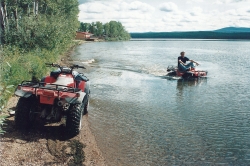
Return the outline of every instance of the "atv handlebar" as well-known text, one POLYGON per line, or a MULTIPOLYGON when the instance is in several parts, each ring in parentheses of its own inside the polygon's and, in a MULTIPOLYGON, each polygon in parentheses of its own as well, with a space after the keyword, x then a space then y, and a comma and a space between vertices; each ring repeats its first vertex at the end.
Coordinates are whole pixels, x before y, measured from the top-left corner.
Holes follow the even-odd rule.
MULTIPOLYGON (((64 67, 59 65, 60 64, 50 63, 46 63, 44 64, 48 67, 59 67, 60 69, 64 67)), ((75 64, 71 66, 70 65, 71 70, 76 69, 74 68, 78 69, 77 68, 87 69, 83 66, 75 65, 75 64)))
POLYGON ((73 69, 74 68, 78 68, 87 69, 83 66, 75 65, 69 67, 73 69))
POLYGON ((53 63, 45 63, 46 67, 62 67, 60 65, 53 63))

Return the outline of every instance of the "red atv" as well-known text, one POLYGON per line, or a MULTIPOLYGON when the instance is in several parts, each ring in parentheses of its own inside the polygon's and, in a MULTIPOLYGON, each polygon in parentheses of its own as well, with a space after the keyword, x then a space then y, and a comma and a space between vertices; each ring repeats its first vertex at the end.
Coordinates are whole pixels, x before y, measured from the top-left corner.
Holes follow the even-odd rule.
POLYGON ((46 123, 51 123, 60 122, 63 117, 67 118, 66 119, 66 128, 69 134, 73 136, 77 135, 81 128, 82 116, 88 112, 88 105, 90 92, 90 88, 89 79, 81 73, 79 73, 73 69, 77 68, 81 68, 86 69, 83 66, 73 65, 69 67, 64 67, 53 63, 49 64, 45 64, 49 67, 58 67, 58 69, 50 73, 50 76, 47 76, 41 79, 41 82, 25 81, 18 85, 14 94, 20 97, 16 107, 15 116, 15 123, 17 128, 22 129, 27 129, 30 125, 35 124, 34 122, 39 119, 46 123))
POLYGON ((208 72, 206 71, 202 71, 194 69, 196 68, 191 68, 191 70, 189 71, 182 72, 178 70, 178 67, 170 66, 168 66, 167 71, 168 72, 166 76, 170 76, 174 77, 178 76, 176 77, 181 77, 185 79, 189 79, 196 78, 206 77, 208 72))

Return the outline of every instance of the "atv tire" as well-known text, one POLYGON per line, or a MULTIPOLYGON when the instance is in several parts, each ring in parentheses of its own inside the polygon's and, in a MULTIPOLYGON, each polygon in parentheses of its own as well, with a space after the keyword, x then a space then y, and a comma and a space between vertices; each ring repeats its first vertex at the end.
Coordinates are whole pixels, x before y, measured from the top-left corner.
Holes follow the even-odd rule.
POLYGON ((83 115, 86 115, 88 113, 88 109, 90 96, 90 91, 88 91, 88 92, 85 96, 82 102, 82 105, 83 109, 82 107, 83 111, 83 115))
POLYGON ((66 121, 66 129, 69 135, 70 136, 72 137, 77 135, 78 134, 79 134, 81 128, 82 122, 82 113, 81 106, 80 104, 76 104, 72 106, 71 107, 69 110, 66 121))
POLYGON ((176 76, 176 74, 177 76, 176 71, 171 71, 173 72, 170 72, 166 75, 169 76, 176 76))
POLYGON ((89 99, 88 99, 84 107, 83 111, 83 115, 86 115, 88 112, 89 99))
POLYGON ((20 98, 19 99, 16 107, 15 116, 15 125, 17 129, 28 129, 29 126, 30 128, 30 122, 31 124, 30 117, 30 113, 32 108, 32 104, 34 101, 35 100, 31 97, 27 98, 22 97, 20 98))

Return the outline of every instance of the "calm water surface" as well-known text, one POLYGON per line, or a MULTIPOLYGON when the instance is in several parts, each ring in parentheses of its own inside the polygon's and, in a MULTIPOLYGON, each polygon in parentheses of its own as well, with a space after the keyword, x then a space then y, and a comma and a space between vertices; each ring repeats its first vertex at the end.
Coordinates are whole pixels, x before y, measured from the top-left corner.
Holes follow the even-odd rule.
POLYGON ((216 40, 212 41, 190 40, 160 40, 154 41, 145 40, 141 41, 115 42, 88 43, 80 46, 75 50, 73 59, 92 68, 86 74, 92 82, 89 119, 91 127, 108 165, 127 165, 131 166, 162 165, 250 165, 250 91, 249 87, 250 77, 250 41, 230 41, 216 40), (197 69, 208 70, 208 79, 186 81, 179 79, 165 79, 160 76, 165 76, 167 65, 176 65, 179 54, 184 49, 186 56, 197 61, 201 64, 197 69))

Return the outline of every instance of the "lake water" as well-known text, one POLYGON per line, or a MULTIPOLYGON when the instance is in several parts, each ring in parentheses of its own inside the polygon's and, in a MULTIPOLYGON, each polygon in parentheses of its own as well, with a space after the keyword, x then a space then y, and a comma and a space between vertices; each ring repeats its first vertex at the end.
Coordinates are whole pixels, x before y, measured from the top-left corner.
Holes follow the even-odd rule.
POLYGON ((109 165, 143 166, 166 165, 250 165, 250 159, 250 56, 250 41, 216 40, 138 40, 123 42, 113 42, 87 43, 79 46, 74 52, 73 59, 90 67, 86 74, 91 81, 91 98, 89 112, 89 120, 98 144, 109 165), (162 78, 166 73, 167 65, 176 65, 180 51, 186 51, 186 56, 197 61, 201 64, 197 69, 208 70, 208 78, 188 81, 180 79, 166 79, 162 78))

